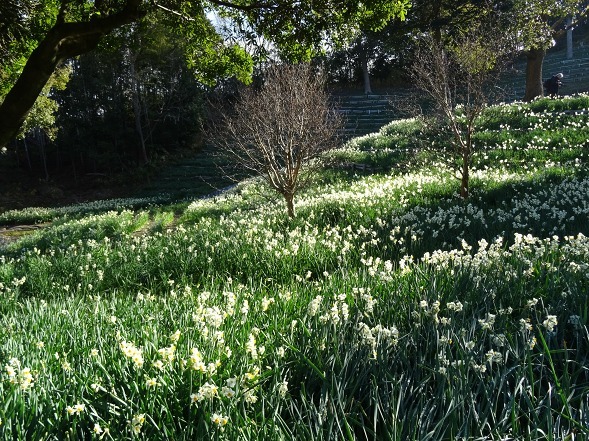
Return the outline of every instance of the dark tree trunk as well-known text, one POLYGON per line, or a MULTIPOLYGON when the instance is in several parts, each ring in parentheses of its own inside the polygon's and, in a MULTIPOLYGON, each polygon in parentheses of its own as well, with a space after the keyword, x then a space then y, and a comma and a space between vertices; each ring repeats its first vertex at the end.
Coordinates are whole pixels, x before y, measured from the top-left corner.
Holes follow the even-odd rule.
POLYGON ((30 56, 20 76, 0 106, 0 147, 5 145, 15 137, 38 96, 58 65, 65 60, 92 50, 97 46, 101 38, 114 29, 137 20, 144 14, 139 9, 142 0, 127 0, 125 8, 119 12, 103 18, 93 18, 88 22, 65 23, 59 17, 56 24, 49 30, 47 34, 30 56))
POLYGON ((147 154, 145 139, 141 119, 142 110, 141 105, 140 86, 138 77, 136 72, 135 65, 137 57, 128 49, 129 65, 129 73, 131 78, 132 96, 132 100, 135 124, 135 128, 139 137, 140 144, 141 160, 144 165, 149 162, 147 154))
POLYGON ((368 66, 368 59, 367 48, 362 48, 362 53, 360 57, 360 61, 363 77, 364 90, 364 94, 368 95, 373 93, 371 88, 371 84, 368 66))
POLYGON ((148 164, 149 161, 147 153, 146 144, 141 121, 141 108, 140 95, 139 84, 134 84, 133 91, 133 105, 135 121, 135 126, 139 137, 141 154, 141 158, 143 165, 148 164))
POLYGON ((566 34, 567 40, 566 38, 567 44, 567 59, 572 59, 573 57, 573 21, 571 17, 567 17, 567 27, 566 34))
POLYGON ((544 95, 543 90, 542 67, 546 52, 544 49, 533 49, 527 52, 526 77, 526 84, 524 101, 530 101, 537 97, 544 95))
POLYGON ((43 167, 45 175, 45 181, 48 182, 49 180, 49 175, 47 162, 46 141, 45 136, 43 132, 37 129, 36 134, 37 141, 38 143, 40 148, 41 158, 43 163, 43 167))
MULTIPOLYGON (((29 152, 28 145, 27 140, 26 142, 26 137, 23 138, 23 143, 26 157, 29 170, 30 171, 32 171, 32 166, 29 152)), ((18 155, 17 156, 18 158, 18 155)))

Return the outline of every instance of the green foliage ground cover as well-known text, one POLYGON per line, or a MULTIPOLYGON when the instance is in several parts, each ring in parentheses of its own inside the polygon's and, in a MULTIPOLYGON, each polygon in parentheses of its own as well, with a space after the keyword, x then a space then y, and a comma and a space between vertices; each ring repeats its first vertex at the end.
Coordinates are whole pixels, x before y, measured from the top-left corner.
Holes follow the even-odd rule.
MULTIPOLYGON (((457 197, 458 183, 449 164, 406 142, 414 138, 418 148, 428 135, 417 120, 392 123, 384 134, 353 141, 337 154, 341 160, 357 161, 356 152, 391 155, 399 165, 387 172, 360 176, 347 169, 330 169, 296 200, 298 217, 289 221, 280 200, 270 197, 257 180, 246 181, 225 194, 192 202, 175 218, 178 206, 112 210, 60 221, 1 250, 0 273, 0 436, 9 439, 333 439, 478 439, 583 439, 589 432, 588 318, 589 266, 589 181, 585 145, 567 144, 559 148, 526 147, 518 137, 525 130, 514 130, 510 148, 493 144, 481 151, 475 163, 471 198, 466 202, 457 197), (396 138, 401 146, 387 144, 382 137, 396 138), (403 136, 395 135, 394 126, 402 127, 403 136)), ((505 115, 504 126, 516 127, 507 110, 491 109, 505 115)), ((570 137, 588 126, 569 126, 570 137)))

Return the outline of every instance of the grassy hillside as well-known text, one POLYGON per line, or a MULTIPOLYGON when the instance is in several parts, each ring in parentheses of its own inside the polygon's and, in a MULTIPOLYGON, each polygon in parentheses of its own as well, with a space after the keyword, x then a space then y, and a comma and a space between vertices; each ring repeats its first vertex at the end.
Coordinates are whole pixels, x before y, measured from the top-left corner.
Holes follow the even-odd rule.
POLYGON ((254 178, 218 196, 170 206, 156 199, 119 201, 49 210, 13 211, 0 215, 0 223, 45 221, 51 224, 0 249, 0 439, 131 439, 324 440, 585 439, 589 434, 588 316, 589 268, 589 175, 588 171, 589 115, 577 111, 589 108, 589 96, 490 108, 480 121, 470 200, 461 200, 447 142, 438 130, 418 119, 393 122, 374 134, 353 140, 332 155, 333 162, 296 201, 297 218, 288 220, 282 202, 254 178))

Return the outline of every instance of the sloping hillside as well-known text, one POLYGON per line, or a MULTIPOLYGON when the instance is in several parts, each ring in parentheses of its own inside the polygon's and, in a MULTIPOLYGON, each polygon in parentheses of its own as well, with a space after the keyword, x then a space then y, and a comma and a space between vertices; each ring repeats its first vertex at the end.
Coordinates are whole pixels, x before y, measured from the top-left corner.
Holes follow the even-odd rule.
POLYGON ((151 199, 3 213, 0 223, 47 221, 50 225, 0 248, 0 439, 339 440, 502 440, 585 439, 589 434, 587 417, 589 341, 589 265, 589 115, 572 111, 589 107, 589 97, 493 107, 480 119, 472 168, 472 196, 466 201, 457 196, 456 164, 441 133, 418 118, 394 122, 331 153, 330 163, 296 199, 297 218, 287 218, 283 202, 257 179, 248 180, 217 196, 174 205, 151 199))

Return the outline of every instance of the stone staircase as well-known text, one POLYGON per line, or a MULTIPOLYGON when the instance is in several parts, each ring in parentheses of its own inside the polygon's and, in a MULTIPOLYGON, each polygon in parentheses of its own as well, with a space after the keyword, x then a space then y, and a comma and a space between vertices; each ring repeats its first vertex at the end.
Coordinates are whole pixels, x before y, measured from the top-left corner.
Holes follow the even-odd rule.
POLYGON ((138 197, 152 197, 167 194, 171 200, 180 200, 186 198, 204 197, 212 194, 235 183, 226 177, 218 166, 219 159, 212 147, 206 145, 200 152, 184 156, 162 167, 146 182, 138 193, 138 197))
POLYGON ((349 138, 375 132, 395 118, 395 103, 409 95, 403 89, 365 95, 351 92, 349 93, 333 93, 332 98, 338 109, 345 119, 344 138, 349 138))

